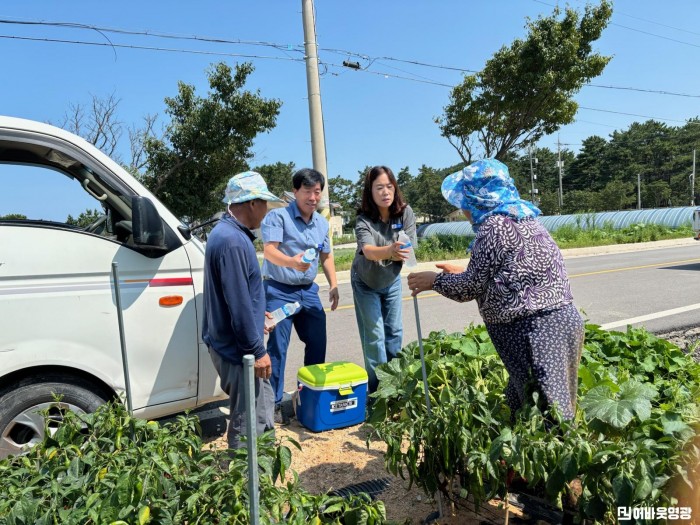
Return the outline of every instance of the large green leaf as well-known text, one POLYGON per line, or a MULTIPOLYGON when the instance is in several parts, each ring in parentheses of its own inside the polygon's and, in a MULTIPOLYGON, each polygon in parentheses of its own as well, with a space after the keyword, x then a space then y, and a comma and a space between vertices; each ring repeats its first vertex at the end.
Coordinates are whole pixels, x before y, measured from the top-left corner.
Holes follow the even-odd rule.
POLYGON ((581 401, 581 406, 590 420, 596 418, 616 428, 621 429, 625 427, 631 422, 635 415, 642 421, 649 419, 651 412, 651 400, 657 396, 657 390, 651 385, 640 383, 634 380, 629 380, 620 386, 619 392, 614 393, 610 387, 605 385, 596 387, 590 390, 581 401))

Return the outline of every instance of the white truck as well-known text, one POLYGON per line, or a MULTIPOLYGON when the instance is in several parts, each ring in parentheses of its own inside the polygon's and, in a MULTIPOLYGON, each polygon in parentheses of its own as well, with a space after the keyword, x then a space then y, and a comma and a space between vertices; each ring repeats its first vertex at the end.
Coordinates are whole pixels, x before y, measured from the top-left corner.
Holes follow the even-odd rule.
POLYGON ((38 411, 49 407, 52 420, 59 424, 63 411, 89 412, 106 400, 123 395, 126 385, 111 263, 117 262, 132 404, 136 417, 151 418, 172 414, 225 397, 201 336, 204 244, 127 171, 85 140, 65 131, 39 122, 0 116, 0 339, 0 457, 15 454, 43 437, 44 421, 38 411), (94 221, 85 227, 74 226, 67 216, 77 211, 93 210, 94 221), (61 395, 61 403, 54 405, 54 394, 61 395), (48 209, 58 209, 47 220, 48 209))
POLYGON ((700 206, 693 211, 692 227, 694 232, 694 236, 695 240, 700 240, 700 206))

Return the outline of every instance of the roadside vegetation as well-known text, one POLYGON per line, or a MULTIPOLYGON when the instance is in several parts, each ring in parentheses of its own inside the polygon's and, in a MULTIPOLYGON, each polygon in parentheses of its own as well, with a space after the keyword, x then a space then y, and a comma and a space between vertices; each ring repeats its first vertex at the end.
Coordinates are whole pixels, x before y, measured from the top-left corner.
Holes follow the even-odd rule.
MULTIPOLYGON (((661 225, 651 224, 634 224, 622 229, 615 229, 611 224, 607 224, 600 228, 588 228, 580 221, 574 225, 563 226, 552 232, 552 236, 561 249, 644 242, 681 238, 689 238, 693 236, 692 227, 688 224, 678 228, 669 228, 661 225)), ((463 259, 467 257, 466 250, 473 237, 454 235, 436 235, 420 239, 416 253, 417 260, 423 262, 463 259)), ((337 271, 349 270, 355 253, 355 248, 341 248, 333 250, 337 271)))

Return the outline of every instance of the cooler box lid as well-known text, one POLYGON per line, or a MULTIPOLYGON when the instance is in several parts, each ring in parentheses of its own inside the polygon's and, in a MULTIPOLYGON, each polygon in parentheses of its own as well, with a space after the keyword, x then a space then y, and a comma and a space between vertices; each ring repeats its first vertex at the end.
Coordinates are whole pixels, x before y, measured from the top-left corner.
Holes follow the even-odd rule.
POLYGON ((350 362, 339 361, 306 366, 299 369, 297 376, 299 381, 310 387, 320 389, 333 389, 347 386, 352 387, 367 383, 367 374, 364 368, 350 362))

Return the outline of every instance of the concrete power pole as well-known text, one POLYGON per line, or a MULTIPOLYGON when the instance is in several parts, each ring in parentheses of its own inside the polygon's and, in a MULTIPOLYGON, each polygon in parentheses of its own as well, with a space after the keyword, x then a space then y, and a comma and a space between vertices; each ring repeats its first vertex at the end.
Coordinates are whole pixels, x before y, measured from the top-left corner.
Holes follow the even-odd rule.
POLYGON ((691 201, 690 205, 695 207, 695 175, 696 171, 695 169, 696 151, 694 147, 693 152, 693 169, 691 175, 691 201))
MULTIPOLYGON (((538 191, 535 186, 536 174, 535 176, 533 166, 532 150, 530 146, 528 149, 530 165, 531 185, 531 200, 533 204, 537 205, 537 195, 536 197, 538 191)), ((535 159, 535 163, 537 163, 537 159, 535 159)))
POLYGON ((310 124, 313 168, 320 172, 325 177, 325 183, 320 204, 319 211, 326 219, 330 219, 330 208, 325 139, 321 99, 320 82, 319 78, 316 34, 315 27, 315 17, 313 0, 302 0, 302 12, 305 48, 305 55, 310 124))
POLYGON ((557 164, 559 171, 559 203, 560 215, 563 207, 563 194, 562 177, 562 173, 563 163, 561 160, 561 154, 560 147, 559 134, 557 140, 557 145, 558 159, 557 164))
POLYGON ((637 209, 641 209, 641 176, 638 172, 637 177, 637 209))

